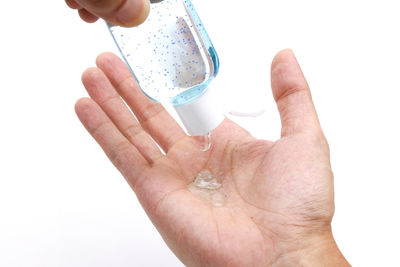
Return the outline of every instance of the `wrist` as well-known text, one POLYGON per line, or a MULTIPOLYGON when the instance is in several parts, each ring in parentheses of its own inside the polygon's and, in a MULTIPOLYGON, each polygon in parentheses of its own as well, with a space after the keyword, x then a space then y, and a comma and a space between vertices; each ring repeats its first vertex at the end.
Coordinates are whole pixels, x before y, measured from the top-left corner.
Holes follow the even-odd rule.
POLYGON ((350 266, 350 265, 345 258, 339 249, 335 241, 331 232, 295 241, 281 254, 275 262, 274 266, 322 266, 326 267, 333 266, 350 266))

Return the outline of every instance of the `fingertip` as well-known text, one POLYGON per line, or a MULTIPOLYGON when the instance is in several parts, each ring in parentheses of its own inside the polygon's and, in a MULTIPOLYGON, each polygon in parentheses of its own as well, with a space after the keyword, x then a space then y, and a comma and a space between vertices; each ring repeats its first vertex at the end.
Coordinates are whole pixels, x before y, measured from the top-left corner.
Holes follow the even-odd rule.
POLYGON ((104 119, 104 115, 101 113, 101 109, 93 99, 86 97, 85 97, 78 100, 75 105, 75 111, 77 116, 86 129, 91 133, 95 130, 98 124, 104 119))
POLYGON ((282 125, 282 136, 287 136, 299 132, 320 130, 318 118, 316 113, 307 81, 295 56, 291 49, 285 49, 277 53, 272 63, 271 70, 271 85, 274 97, 280 113, 282 125))
POLYGON ((126 27, 131 27, 139 25, 145 21, 148 16, 150 9, 150 0, 127 0, 121 7, 117 12, 115 17, 117 24, 126 27))
POLYGON ((103 72, 114 86, 119 86, 120 82, 132 76, 131 72, 124 61, 120 58, 114 54, 109 52, 106 52, 99 55, 96 60, 96 64, 99 69, 103 72))
POLYGON ((292 49, 288 48, 287 48, 279 51, 274 57, 272 62, 272 66, 271 70, 273 70, 274 66, 275 66, 281 62, 287 59, 288 58, 295 58, 295 55, 292 49))
POLYGON ((84 85, 85 85, 90 82, 94 81, 98 77, 99 73, 100 70, 98 68, 94 67, 91 67, 87 69, 82 73, 81 80, 84 85))
POLYGON ((110 63, 111 61, 119 57, 114 54, 115 53, 108 52, 104 52, 100 54, 99 54, 96 59, 96 64, 100 69, 100 66, 103 66, 110 63))
POLYGON ((69 8, 74 9, 78 9, 82 8, 81 5, 74 0, 65 0, 66 3, 69 8))
POLYGON ((75 104, 74 108, 75 112, 81 120, 83 114, 88 113, 86 112, 91 104, 92 100, 91 99, 87 97, 83 97, 83 98, 78 99, 75 104))
POLYGON ((281 50, 276 54, 275 58, 278 59, 281 57, 290 56, 294 56, 294 51, 290 48, 286 48, 281 50))
POLYGON ((98 19, 99 18, 95 15, 91 13, 85 9, 80 9, 79 8, 78 13, 81 19, 88 23, 93 23, 97 21, 98 19))
POLYGON ((284 49, 277 53, 273 60, 271 68, 271 83, 275 100, 277 101, 286 95, 298 90, 308 89, 308 85, 296 57, 294 53, 291 49, 284 49))
POLYGON ((106 99, 114 94, 114 92, 111 87, 111 85, 109 81, 104 73, 101 69, 95 67, 91 67, 86 70, 82 75, 82 82, 85 88, 89 95, 95 102, 100 103, 106 99))

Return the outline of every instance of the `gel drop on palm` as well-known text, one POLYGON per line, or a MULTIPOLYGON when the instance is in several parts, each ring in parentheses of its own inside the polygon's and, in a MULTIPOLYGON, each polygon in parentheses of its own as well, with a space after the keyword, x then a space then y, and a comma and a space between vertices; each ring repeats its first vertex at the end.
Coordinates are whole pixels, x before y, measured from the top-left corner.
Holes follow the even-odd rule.
POLYGON ((218 57, 209 37, 192 4, 189 0, 152 0, 150 14, 146 21, 137 27, 129 28, 108 24, 111 33, 123 57, 143 92, 151 99, 161 103, 169 103, 173 105, 189 134, 193 136, 205 136, 217 127, 225 119, 209 85, 218 73, 219 65, 218 57))

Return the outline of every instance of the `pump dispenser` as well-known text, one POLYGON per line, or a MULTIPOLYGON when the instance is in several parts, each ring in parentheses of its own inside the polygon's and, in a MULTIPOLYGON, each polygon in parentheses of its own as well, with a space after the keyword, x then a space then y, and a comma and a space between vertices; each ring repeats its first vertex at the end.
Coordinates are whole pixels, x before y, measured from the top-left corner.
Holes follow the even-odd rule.
POLYGON ((143 92, 154 101, 173 104, 189 135, 196 136, 204 136, 216 128, 224 119, 222 108, 213 90, 209 86, 218 73, 219 67, 219 60, 217 54, 205 29, 192 4, 189 0, 152 0, 149 17, 143 24, 132 28, 126 28, 111 24, 107 24, 112 35, 123 57, 143 92))

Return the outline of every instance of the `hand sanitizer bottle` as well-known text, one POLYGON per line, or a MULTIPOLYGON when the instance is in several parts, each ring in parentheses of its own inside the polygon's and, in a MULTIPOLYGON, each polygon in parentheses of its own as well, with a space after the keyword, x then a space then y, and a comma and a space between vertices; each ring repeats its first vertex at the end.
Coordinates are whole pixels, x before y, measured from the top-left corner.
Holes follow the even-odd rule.
POLYGON ((222 109, 209 85, 216 76, 219 68, 219 60, 216 52, 205 29, 192 4, 189 0, 152 0, 150 14, 146 21, 137 27, 129 28, 108 24, 111 33, 123 57, 143 92, 151 99, 161 103, 169 103, 174 106, 189 135, 196 136, 205 136, 217 127, 224 119, 222 109))

